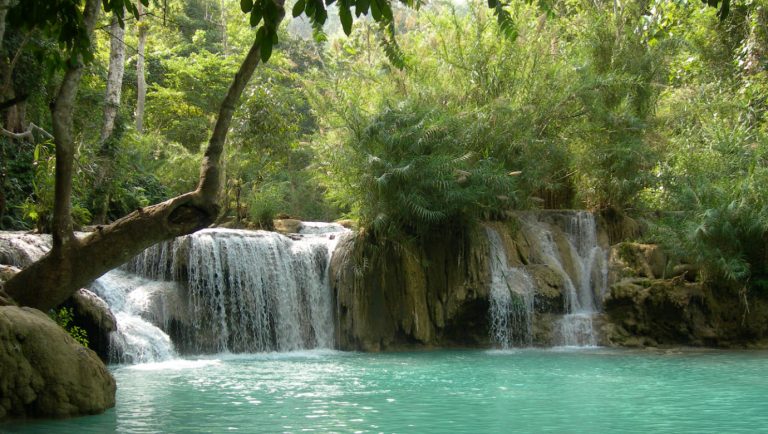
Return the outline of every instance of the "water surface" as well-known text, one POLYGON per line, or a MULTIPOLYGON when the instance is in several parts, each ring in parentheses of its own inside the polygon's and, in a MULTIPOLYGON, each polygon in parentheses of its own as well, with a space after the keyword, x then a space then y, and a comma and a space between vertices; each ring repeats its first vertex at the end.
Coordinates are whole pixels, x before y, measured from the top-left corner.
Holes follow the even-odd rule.
POLYGON ((223 355, 153 364, 112 366, 118 384, 117 407, 104 414, 61 421, 0 424, 0 431, 15 433, 76 432, 80 433, 233 432, 256 433, 293 432, 503 433, 514 432, 673 432, 677 433, 768 432, 768 352, 674 351, 656 352, 593 349, 577 350, 446 351, 387 354, 367 354, 326 351, 240 355, 223 355))

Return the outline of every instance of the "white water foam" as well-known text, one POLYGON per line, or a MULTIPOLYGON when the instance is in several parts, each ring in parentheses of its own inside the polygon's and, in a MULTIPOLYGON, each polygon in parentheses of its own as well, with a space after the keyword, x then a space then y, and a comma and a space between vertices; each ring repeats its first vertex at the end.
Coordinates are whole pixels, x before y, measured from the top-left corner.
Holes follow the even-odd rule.
MULTIPOLYGON (((129 265, 129 269, 151 278, 180 278, 186 293, 188 321, 191 325, 183 337, 185 347, 194 352, 244 352, 291 351, 312 348, 333 348, 332 296, 328 274, 331 254, 341 233, 347 230, 337 224, 312 223, 306 226, 308 232, 291 238, 272 232, 223 229, 208 229, 147 250, 129 265), (158 266, 158 259, 166 262, 158 266)), ((168 324, 168 318, 158 318, 158 324, 168 324)))

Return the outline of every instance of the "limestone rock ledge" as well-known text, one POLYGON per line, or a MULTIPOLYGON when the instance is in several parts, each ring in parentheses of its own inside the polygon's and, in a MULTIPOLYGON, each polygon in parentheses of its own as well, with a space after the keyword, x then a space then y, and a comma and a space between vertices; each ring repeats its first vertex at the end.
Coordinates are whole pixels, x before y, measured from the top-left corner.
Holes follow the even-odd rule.
POLYGON ((116 386, 114 379, 96 353, 80 345, 46 315, 35 309, 4 306, 0 308, 0 418, 53 417, 57 418, 99 413, 114 406, 116 386))

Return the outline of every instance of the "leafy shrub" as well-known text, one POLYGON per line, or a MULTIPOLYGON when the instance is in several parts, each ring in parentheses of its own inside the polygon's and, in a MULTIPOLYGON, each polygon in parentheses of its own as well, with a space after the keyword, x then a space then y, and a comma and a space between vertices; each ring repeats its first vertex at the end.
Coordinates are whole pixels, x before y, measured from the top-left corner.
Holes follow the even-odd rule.
POLYGON ((48 313, 52 320, 60 326, 78 342, 82 345, 87 348, 89 344, 87 333, 83 328, 72 324, 74 317, 72 308, 63 307, 58 310, 52 310, 48 313))
POLYGON ((494 158, 482 158, 467 150, 461 134, 463 120, 453 115, 405 103, 400 108, 387 108, 368 122, 361 131, 360 135, 348 138, 345 144, 346 158, 339 159, 333 170, 336 186, 346 186, 345 191, 353 200, 353 208, 358 210, 361 223, 373 229, 374 233, 385 238, 405 236, 422 235, 437 228, 455 225, 461 226, 482 216, 490 216, 511 207, 515 202, 514 178, 508 176, 503 166, 494 158))

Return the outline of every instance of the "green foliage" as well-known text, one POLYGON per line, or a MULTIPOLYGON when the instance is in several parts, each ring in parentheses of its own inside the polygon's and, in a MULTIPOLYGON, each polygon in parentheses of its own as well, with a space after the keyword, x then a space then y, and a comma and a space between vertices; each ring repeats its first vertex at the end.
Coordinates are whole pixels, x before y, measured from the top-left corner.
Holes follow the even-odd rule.
POLYGON ((346 138, 342 157, 328 163, 331 176, 327 181, 345 189, 343 196, 351 199, 347 206, 358 211, 361 224, 370 227, 376 235, 385 239, 424 235, 441 227, 461 227, 482 216, 494 215, 514 205, 514 182, 500 163, 491 158, 482 158, 465 150, 460 119, 413 104, 402 104, 396 108, 387 108, 359 127, 360 134, 346 138))
MULTIPOLYGON (((688 260, 699 262, 709 280, 728 286, 767 287, 766 253, 768 61, 768 17, 762 2, 702 2, 657 0, 616 2, 501 1, 435 4, 415 13, 421 1, 363 0, 304 0, 293 3, 292 15, 308 17, 317 41, 295 37, 301 21, 278 27, 285 11, 273 0, 172 0, 152 5, 141 23, 149 32, 146 57, 148 91, 143 136, 133 132, 135 57, 130 50, 122 103, 109 158, 97 150, 104 95, 104 79, 109 57, 109 36, 98 30, 94 41, 82 41, 82 1, 20 2, 10 13, 2 57, 16 62, 6 96, 26 95, 26 118, 50 130, 48 104, 55 94, 62 62, 86 44, 94 50, 78 92, 74 131, 77 145, 73 208, 79 223, 85 223, 102 193, 110 197, 109 219, 195 188, 204 146, 238 62, 256 38, 264 61, 247 87, 232 124, 225 155, 226 177, 221 219, 268 228, 276 215, 327 220, 344 213, 359 220, 373 236, 399 241, 461 227, 481 218, 502 217, 509 208, 612 208, 660 214, 652 237, 688 260), (116 175, 110 180, 99 179, 106 166, 116 175)), ((52 203, 53 147, 36 136, 32 142, 1 140, 3 188, 7 204, 2 227, 46 227, 52 203)), ((117 11, 127 0, 108 0, 104 9, 117 11)), ((126 44, 136 46, 136 31, 126 31, 126 44)))
POLYGON ((651 182, 648 171, 658 157, 648 134, 664 76, 666 42, 659 42, 652 46, 648 44, 640 30, 642 15, 628 7, 620 14, 611 15, 596 11, 590 12, 587 33, 580 51, 585 54, 584 65, 580 70, 579 84, 576 93, 584 108, 583 121, 573 126, 575 139, 571 145, 575 157, 576 189, 581 200, 590 208, 627 208, 633 203, 637 194, 651 182))
POLYGON ((74 316, 72 308, 63 307, 57 310, 52 310, 48 313, 52 320, 65 330, 74 339, 83 346, 87 348, 89 344, 87 333, 84 329, 73 324, 74 316))
POLYGON ((272 221, 277 215, 285 201, 288 186, 284 183, 263 183, 253 190, 253 194, 249 196, 248 210, 258 228, 270 230, 274 228, 272 221))
MULTIPOLYGON (((52 52, 53 58, 49 60, 60 67, 67 61, 77 61, 78 55, 87 62, 93 60, 93 45, 84 26, 84 18, 81 1, 65 0, 26 0, 15 4, 8 12, 7 20, 14 23, 25 31, 42 31, 46 37, 56 40, 63 50, 62 52, 52 52)), ((104 11, 115 14, 122 27, 125 9, 134 16, 138 16, 138 10, 135 3, 130 0, 102 0, 104 11)), ((145 6, 149 6, 149 0, 138 0, 145 6)))

